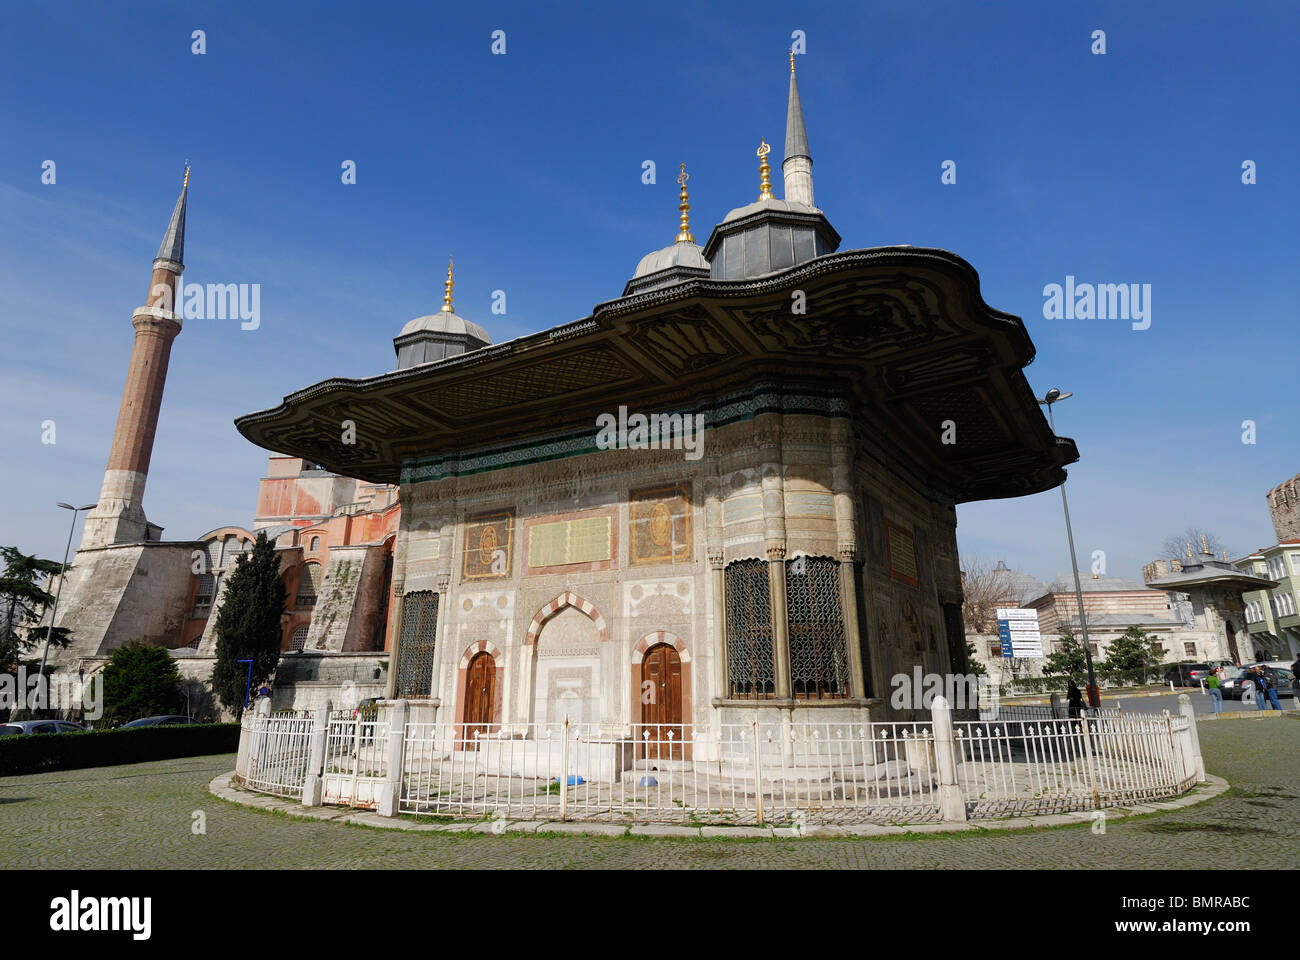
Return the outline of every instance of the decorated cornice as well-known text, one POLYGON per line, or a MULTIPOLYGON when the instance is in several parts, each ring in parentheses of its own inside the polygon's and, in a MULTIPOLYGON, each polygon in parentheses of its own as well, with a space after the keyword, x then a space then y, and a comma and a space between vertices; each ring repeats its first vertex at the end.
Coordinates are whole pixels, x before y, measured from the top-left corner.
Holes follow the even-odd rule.
POLYGON ((595 416, 624 406, 642 413, 696 412, 720 391, 742 392, 776 368, 839 388, 850 416, 867 423, 908 457, 907 469, 954 502, 1034 493, 1061 483, 1064 465, 1078 458, 1072 440, 1054 437, 1021 371, 1035 353, 1020 318, 989 308, 980 297, 978 275, 964 260, 944 251, 905 246, 832 253, 757 279, 727 281, 698 278, 599 305, 588 318, 492 347, 363 380, 330 379, 290 395, 277 407, 237 419, 239 431, 258 445, 318 462, 335 472, 373 482, 397 483, 436 479, 453 462, 458 476, 485 450, 534 449, 544 437, 560 458, 594 451, 595 416), (957 423, 957 444, 940 444, 943 420, 957 423), (340 423, 353 420, 357 442, 342 444, 340 423), (701 405, 669 408, 667 400, 697 396, 701 405), (796 290, 806 299, 807 315, 791 313, 796 290))

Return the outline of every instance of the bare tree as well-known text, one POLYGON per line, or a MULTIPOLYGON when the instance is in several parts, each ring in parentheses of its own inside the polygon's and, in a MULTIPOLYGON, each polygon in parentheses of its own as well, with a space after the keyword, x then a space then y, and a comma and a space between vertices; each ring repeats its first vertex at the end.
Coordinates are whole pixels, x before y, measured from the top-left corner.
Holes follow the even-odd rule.
POLYGON ((967 633, 989 634, 997 631, 996 611, 999 606, 1015 605, 1018 601, 1012 596, 1013 587, 1008 570, 980 557, 974 557, 961 561, 962 571, 963 602, 962 613, 964 626, 967 633))
POLYGON ((1230 558, 1234 555, 1232 549, 1212 532, 1196 527, 1189 527, 1181 534, 1170 535, 1161 544, 1162 558, 1186 558, 1187 544, 1190 543, 1193 556, 1199 555, 1202 550, 1201 538, 1204 537, 1210 552, 1216 556, 1220 556, 1226 551, 1230 558))

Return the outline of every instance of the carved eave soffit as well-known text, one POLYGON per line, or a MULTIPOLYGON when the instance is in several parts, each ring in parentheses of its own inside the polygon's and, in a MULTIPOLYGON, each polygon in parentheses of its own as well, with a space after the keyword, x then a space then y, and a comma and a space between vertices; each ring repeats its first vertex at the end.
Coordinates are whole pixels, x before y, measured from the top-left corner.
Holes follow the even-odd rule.
POLYGON ((826 384, 837 383, 850 393, 872 428, 909 453, 956 502, 1036 493, 1062 482, 1063 466, 1079 456, 1071 440, 1053 436, 1020 369, 1033 359, 1033 347, 1019 318, 989 308, 980 297, 978 275, 964 260, 944 251, 908 247, 850 251, 824 256, 762 279, 739 281, 696 280, 599 305, 591 318, 443 361, 364 380, 331 379, 291 395, 277 408, 238 419, 239 431, 258 445, 313 460, 338 473, 374 482, 398 483, 404 458, 495 445, 568 429, 582 429, 621 404, 646 412, 671 409, 670 397, 715 395, 777 370, 826 384), (353 443, 344 443, 344 421, 355 423, 353 443))

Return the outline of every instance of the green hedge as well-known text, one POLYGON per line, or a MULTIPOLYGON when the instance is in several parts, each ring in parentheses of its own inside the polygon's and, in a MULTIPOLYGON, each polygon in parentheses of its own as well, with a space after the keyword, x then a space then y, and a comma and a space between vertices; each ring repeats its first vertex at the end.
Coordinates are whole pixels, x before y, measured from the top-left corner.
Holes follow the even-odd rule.
POLYGON ((176 758, 237 752, 241 725, 235 723, 165 726, 78 733, 9 735, 0 737, 0 777, 44 771, 145 762, 176 758))

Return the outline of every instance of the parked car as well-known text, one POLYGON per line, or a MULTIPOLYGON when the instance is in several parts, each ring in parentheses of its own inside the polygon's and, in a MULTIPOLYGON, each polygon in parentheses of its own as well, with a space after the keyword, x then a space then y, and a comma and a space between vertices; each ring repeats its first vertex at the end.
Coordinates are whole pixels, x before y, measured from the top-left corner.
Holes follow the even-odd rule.
POLYGON ((136 719, 123 724, 119 729, 146 727, 168 725, 180 725, 199 724, 198 720, 182 715, 159 715, 136 719))
POLYGON ((1244 667, 1232 665, 1227 665, 1222 668, 1222 677, 1220 687, 1222 695, 1225 699, 1235 698, 1241 700, 1243 693, 1243 686, 1246 671, 1244 667))
POLYGON ((1182 663, 1171 666, 1165 673, 1165 682, 1173 682, 1180 686, 1198 686, 1200 680, 1206 677, 1213 672, 1211 667, 1205 663, 1182 663))
POLYGON ((39 734, 85 732, 86 728, 75 722, 59 720, 28 720, 24 721, 11 721, 4 724, 0 733, 15 734, 39 734))

